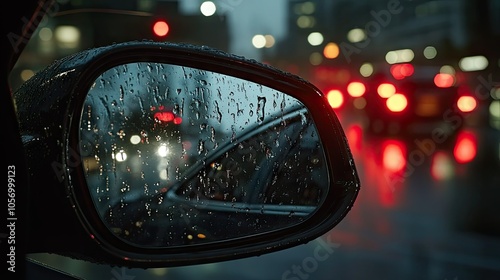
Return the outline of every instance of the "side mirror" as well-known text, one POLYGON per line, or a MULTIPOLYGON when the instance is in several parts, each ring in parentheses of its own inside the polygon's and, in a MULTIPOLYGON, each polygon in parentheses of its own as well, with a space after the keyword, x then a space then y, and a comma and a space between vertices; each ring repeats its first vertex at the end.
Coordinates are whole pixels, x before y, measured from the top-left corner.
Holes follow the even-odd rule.
POLYGON ((263 64, 208 48, 189 45, 152 42, 130 42, 89 50, 57 61, 25 83, 14 95, 30 174, 29 253, 50 252, 92 261, 131 267, 162 267, 219 261, 263 254, 308 242, 334 227, 352 207, 360 186, 353 159, 340 123, 322 93, 307 81, 263 64))

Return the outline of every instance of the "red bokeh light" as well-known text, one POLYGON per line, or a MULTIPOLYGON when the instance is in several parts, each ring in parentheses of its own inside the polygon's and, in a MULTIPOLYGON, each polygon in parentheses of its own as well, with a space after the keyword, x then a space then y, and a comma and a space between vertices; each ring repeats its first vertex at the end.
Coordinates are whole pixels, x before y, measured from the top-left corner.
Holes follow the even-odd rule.
POLYGON ((154 115, 154 119, 159 121, 162 122, 167 122, 174 121, 175 117, 175 115, 171 112, 156 112, 154 115))
POLYGON ((393 77, 398 80, 401 80, 414 74, 414 66, 408 63, 404 63, 406 64, 396 64, 391 66, 390 71, 393 77))
POLYGON ((164 20, 159 20, 155 22, 153 26, 153 31, 155 35, 160 37, 164 37, 169 33, 170 29, 170 28, 166 21, 164 20))
POLYGON ((453 86, 455 83, 455 78, 453 75, 445 73, 437 73, 434 78, 434 82, 437 87, 443 88, 447 88, 453 86))
POLYGON ((476 157, 477 151, 477 139, 474 133, 467 131, 461 131, 457 138, 453 153, 454 153, 455 160, 459 163, 467 163, 471 161, 476 157))

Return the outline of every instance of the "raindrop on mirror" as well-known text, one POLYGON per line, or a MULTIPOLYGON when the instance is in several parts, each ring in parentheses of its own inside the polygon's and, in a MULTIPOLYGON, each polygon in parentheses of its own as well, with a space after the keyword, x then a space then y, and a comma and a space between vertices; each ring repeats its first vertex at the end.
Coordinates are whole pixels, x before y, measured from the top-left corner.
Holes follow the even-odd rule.
POLYGON ((314 123, 304 105, 295 98, 269 87, 235 77, 198 69, 168 64, 140 62, 117 66, 102 73, 90 89, 82 106, 79 136, 82 143, 83 170, 94 205, 103 222, 111 232, 126 242, 143 247, 165 247, 207 243, 249 236, 296 225, 307 219, 323 202, 330 182, 323 149, 314 123))

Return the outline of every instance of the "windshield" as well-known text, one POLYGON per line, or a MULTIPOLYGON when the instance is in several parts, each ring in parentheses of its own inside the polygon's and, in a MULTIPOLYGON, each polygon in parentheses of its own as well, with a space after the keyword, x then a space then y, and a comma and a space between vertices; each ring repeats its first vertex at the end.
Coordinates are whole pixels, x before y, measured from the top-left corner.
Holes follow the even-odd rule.
MULTIPOLYGON (((11 73, 9 81, 14 90, 53 61, 85 49, 134 40, 168 41, 204 45, 266 63, 308 79, 325 94, 344 127, 360 176, 363 187, 350 214, 334 229, 310 243, 259 257, 188 267, 146 269, 119 268, 88 263, 49 254, 34 254, 32 258, 87 279, 198 279, 270 279, 331 279, 333 274, 337 279, 404 279, 410 276, 419 279, 498 279, 500 274, 500 104, 500 56, 497 43, 500 38, 500 1, 434 0, 212 0, 138 0, 130 1, 56 0, 53 7, 41 7, 47 11, 11 73)), ((313 175, 303 172, 288 172, 284 184, 308 184, 313 175)), ((316 205, 317 194, 314 189, 305 205, 316 205)), ((177 190, 188 194, 187 184, 177 190)), ((277 188, 264 195, 281 194, 277 188)), ((215 193, 202 193, 214 201, 215 193)))

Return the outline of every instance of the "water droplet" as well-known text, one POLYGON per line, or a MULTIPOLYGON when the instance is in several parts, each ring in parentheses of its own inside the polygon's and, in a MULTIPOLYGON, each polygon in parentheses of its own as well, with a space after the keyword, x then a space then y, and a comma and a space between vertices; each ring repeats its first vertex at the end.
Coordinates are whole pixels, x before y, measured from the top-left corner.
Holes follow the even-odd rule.
POLYGON ((205 145, 204 141, 200 140, 198 144, 198 154, 202 155, 201 154, 205 151, 205 145))
POLYGON ((211 127, 211 136, 210 138, 212 142, 215 142, 216 141, 216 137, 215 133, 216 135, 215 128, 213 127, 211 127))
POLYGON ((119 89, 120 95, 120 100, 123 101, 124 99, 124 90, 122 85, 120 85, 120 91, 119 89))
POLYGON ((219 106, 218 102, 215 102, 215 106, 216 116, 217 121, 220 123, 222 122, 222 113, 219 106))

